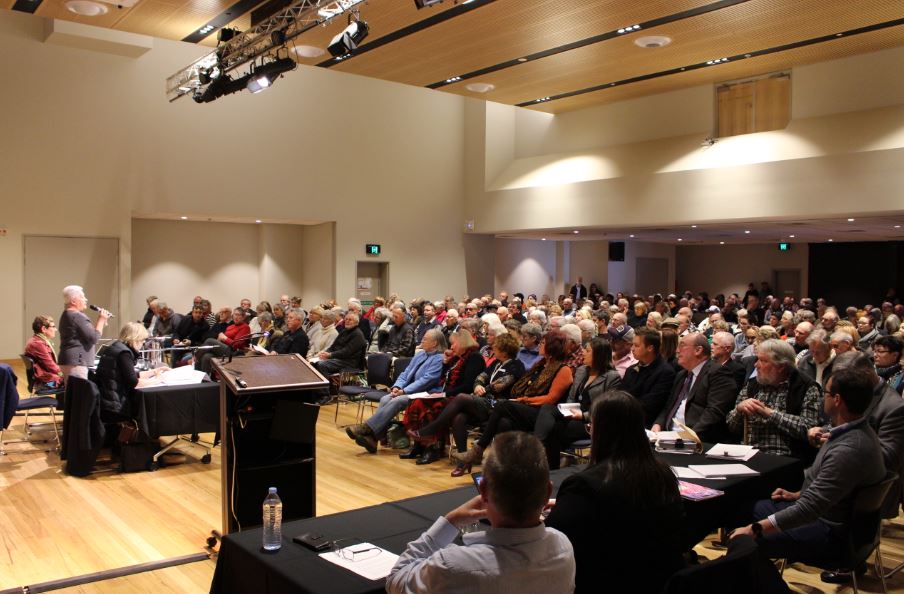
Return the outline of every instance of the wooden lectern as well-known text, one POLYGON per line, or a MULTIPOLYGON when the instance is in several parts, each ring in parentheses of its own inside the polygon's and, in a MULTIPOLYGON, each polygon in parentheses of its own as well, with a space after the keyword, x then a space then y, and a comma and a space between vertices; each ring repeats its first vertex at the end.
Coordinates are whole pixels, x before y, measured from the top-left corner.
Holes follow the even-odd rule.
POLYGON ((223 534, 262 525, 262 503, 269 487, 277 487, 283 506, 283 520, 292 520, 314 517, 316 509, 315 466, 315 434, 319 406, 313 401, 329 381, 299 354, 285 355, 236 357, 229 361, 213 360, 211 365, 220 377, 221 482, 223 534))

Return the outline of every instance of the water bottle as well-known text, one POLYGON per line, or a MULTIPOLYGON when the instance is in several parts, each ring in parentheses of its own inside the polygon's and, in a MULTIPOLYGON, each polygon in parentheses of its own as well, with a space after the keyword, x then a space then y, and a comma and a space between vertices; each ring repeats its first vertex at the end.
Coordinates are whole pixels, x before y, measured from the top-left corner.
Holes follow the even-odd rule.
POLYGON ((268 551, 280 550, 281 546, 282 503, 277 493, 277 487, 270 487, 269 492, 263 503, 263 548, 268 551))

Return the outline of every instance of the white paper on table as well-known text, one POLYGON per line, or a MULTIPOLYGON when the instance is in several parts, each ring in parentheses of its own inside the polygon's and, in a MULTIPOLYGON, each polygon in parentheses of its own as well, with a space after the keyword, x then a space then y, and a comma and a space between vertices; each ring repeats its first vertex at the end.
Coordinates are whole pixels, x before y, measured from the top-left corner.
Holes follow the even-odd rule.
POLYGON ((270 354, 268 350, 256 344, 251 344, 253 345, 250 345, 251 350, 259 354, 266 355, 270 354))
POLYGON ((351 552, 372 549, 379 549, 379 554, 359 560, 346 559, 336 552, 331 551, 318 555, 323 559, 353 572, 367 579, 376 581, 387 577, 400 556, 369 543, 360 543, 346 547, 342 550, 351 552))
POLYGON ((701 479, 708 478, 703 475, 687 467, 672 466, 671 468, 673 472, 678 478, 689 479, 701 479))
POLYGON ((425 399, 438 399, 445 398, 445 393, 441 392, 435 393, 420 392, 408 395, 407 396, 410 400, 425 399))
POLYGON ((754 446, 734 444, 724 444, 718 443, 704 454, 710 458, 726 459, 730 460, 747 461, 756 455, 758 451, 754 446))
POLYGON ((187 365, 171 369, 160 375, 160 383, 163 385, 178 385, 197 384, 202 383, 206 375, 205 372, 196 370, 190 365, 187 365))
POLYGON ((558 409, 561 414, 566 417, 571 417, 574 410, 580 410, 580 403, 558 403, 558 409))
POLYGON ((680 438, 679 432, 675 431, 667 431, 653 432, 649 430, 646 430, 647 436, 650 441, 654 441, 673 442, 680 438))
POLYGON ((743 464, 715 464, 713 465, 690 465, 687 467, 700 474, 705 478, 714 477, 745 476, 752 476, 759 475, 760 473, 743 464))

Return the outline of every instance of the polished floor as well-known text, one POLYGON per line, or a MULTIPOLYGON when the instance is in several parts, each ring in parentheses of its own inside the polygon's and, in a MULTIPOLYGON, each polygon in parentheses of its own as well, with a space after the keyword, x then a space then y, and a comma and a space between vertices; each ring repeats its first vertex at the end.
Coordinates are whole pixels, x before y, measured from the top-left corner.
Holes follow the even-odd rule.
MULTIPOLYGON (((0 542, 0 590, 78 575, 201 552, 211 530, 220 528, 220 469, 218 448, 210 465, 189 462, 165 467, 157 471, 130 474, 100 473, 83 480, 62 474, 58 457, 27 445, 8 447, 27 451, 0 457, 0 542)), ((470 477, 452 478, 446 460, 425 467, 397 459, 396 452, 384 449, 371 456, 353 443, 333 422, 335 406, 324 407, 317 426, 317 513, 323 515, 442 490, 470 483, 470 477)), ((209 560, 66 589, 60 592, 197 593, 208 591, 215 561, 209 560)), ((883 527, 884 560, 889 569, 904 559, 904 516, 883 527)), ((837 592, 840 588, 821 583, 816 569, 793 566, 787 569, 784 576, 796 592, 837 592)), ((861 583, 861 592, 882 592, 878 579, 866 576, 861 583)), ((357 405, 340 406, 339 423, 352 422, 357 405)), ((904 572, 889 580, 889 591, 904 592, 904 572)), ((696 547, 699 554, 711 558, 722 554, 704 544, 696 547)), ((18 417, 4 439, 17 437, 22 425, 18 417)))

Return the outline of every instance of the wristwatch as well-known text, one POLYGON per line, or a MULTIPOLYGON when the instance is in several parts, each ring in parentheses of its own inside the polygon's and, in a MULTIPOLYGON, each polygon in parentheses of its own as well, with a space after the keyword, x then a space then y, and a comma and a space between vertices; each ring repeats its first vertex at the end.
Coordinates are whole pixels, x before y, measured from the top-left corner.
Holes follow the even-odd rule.
POLYGON ((751 524, 751 529, 756 539, 759 539, 763 537, 763 526, 759 522, 755 522, 751 524))

